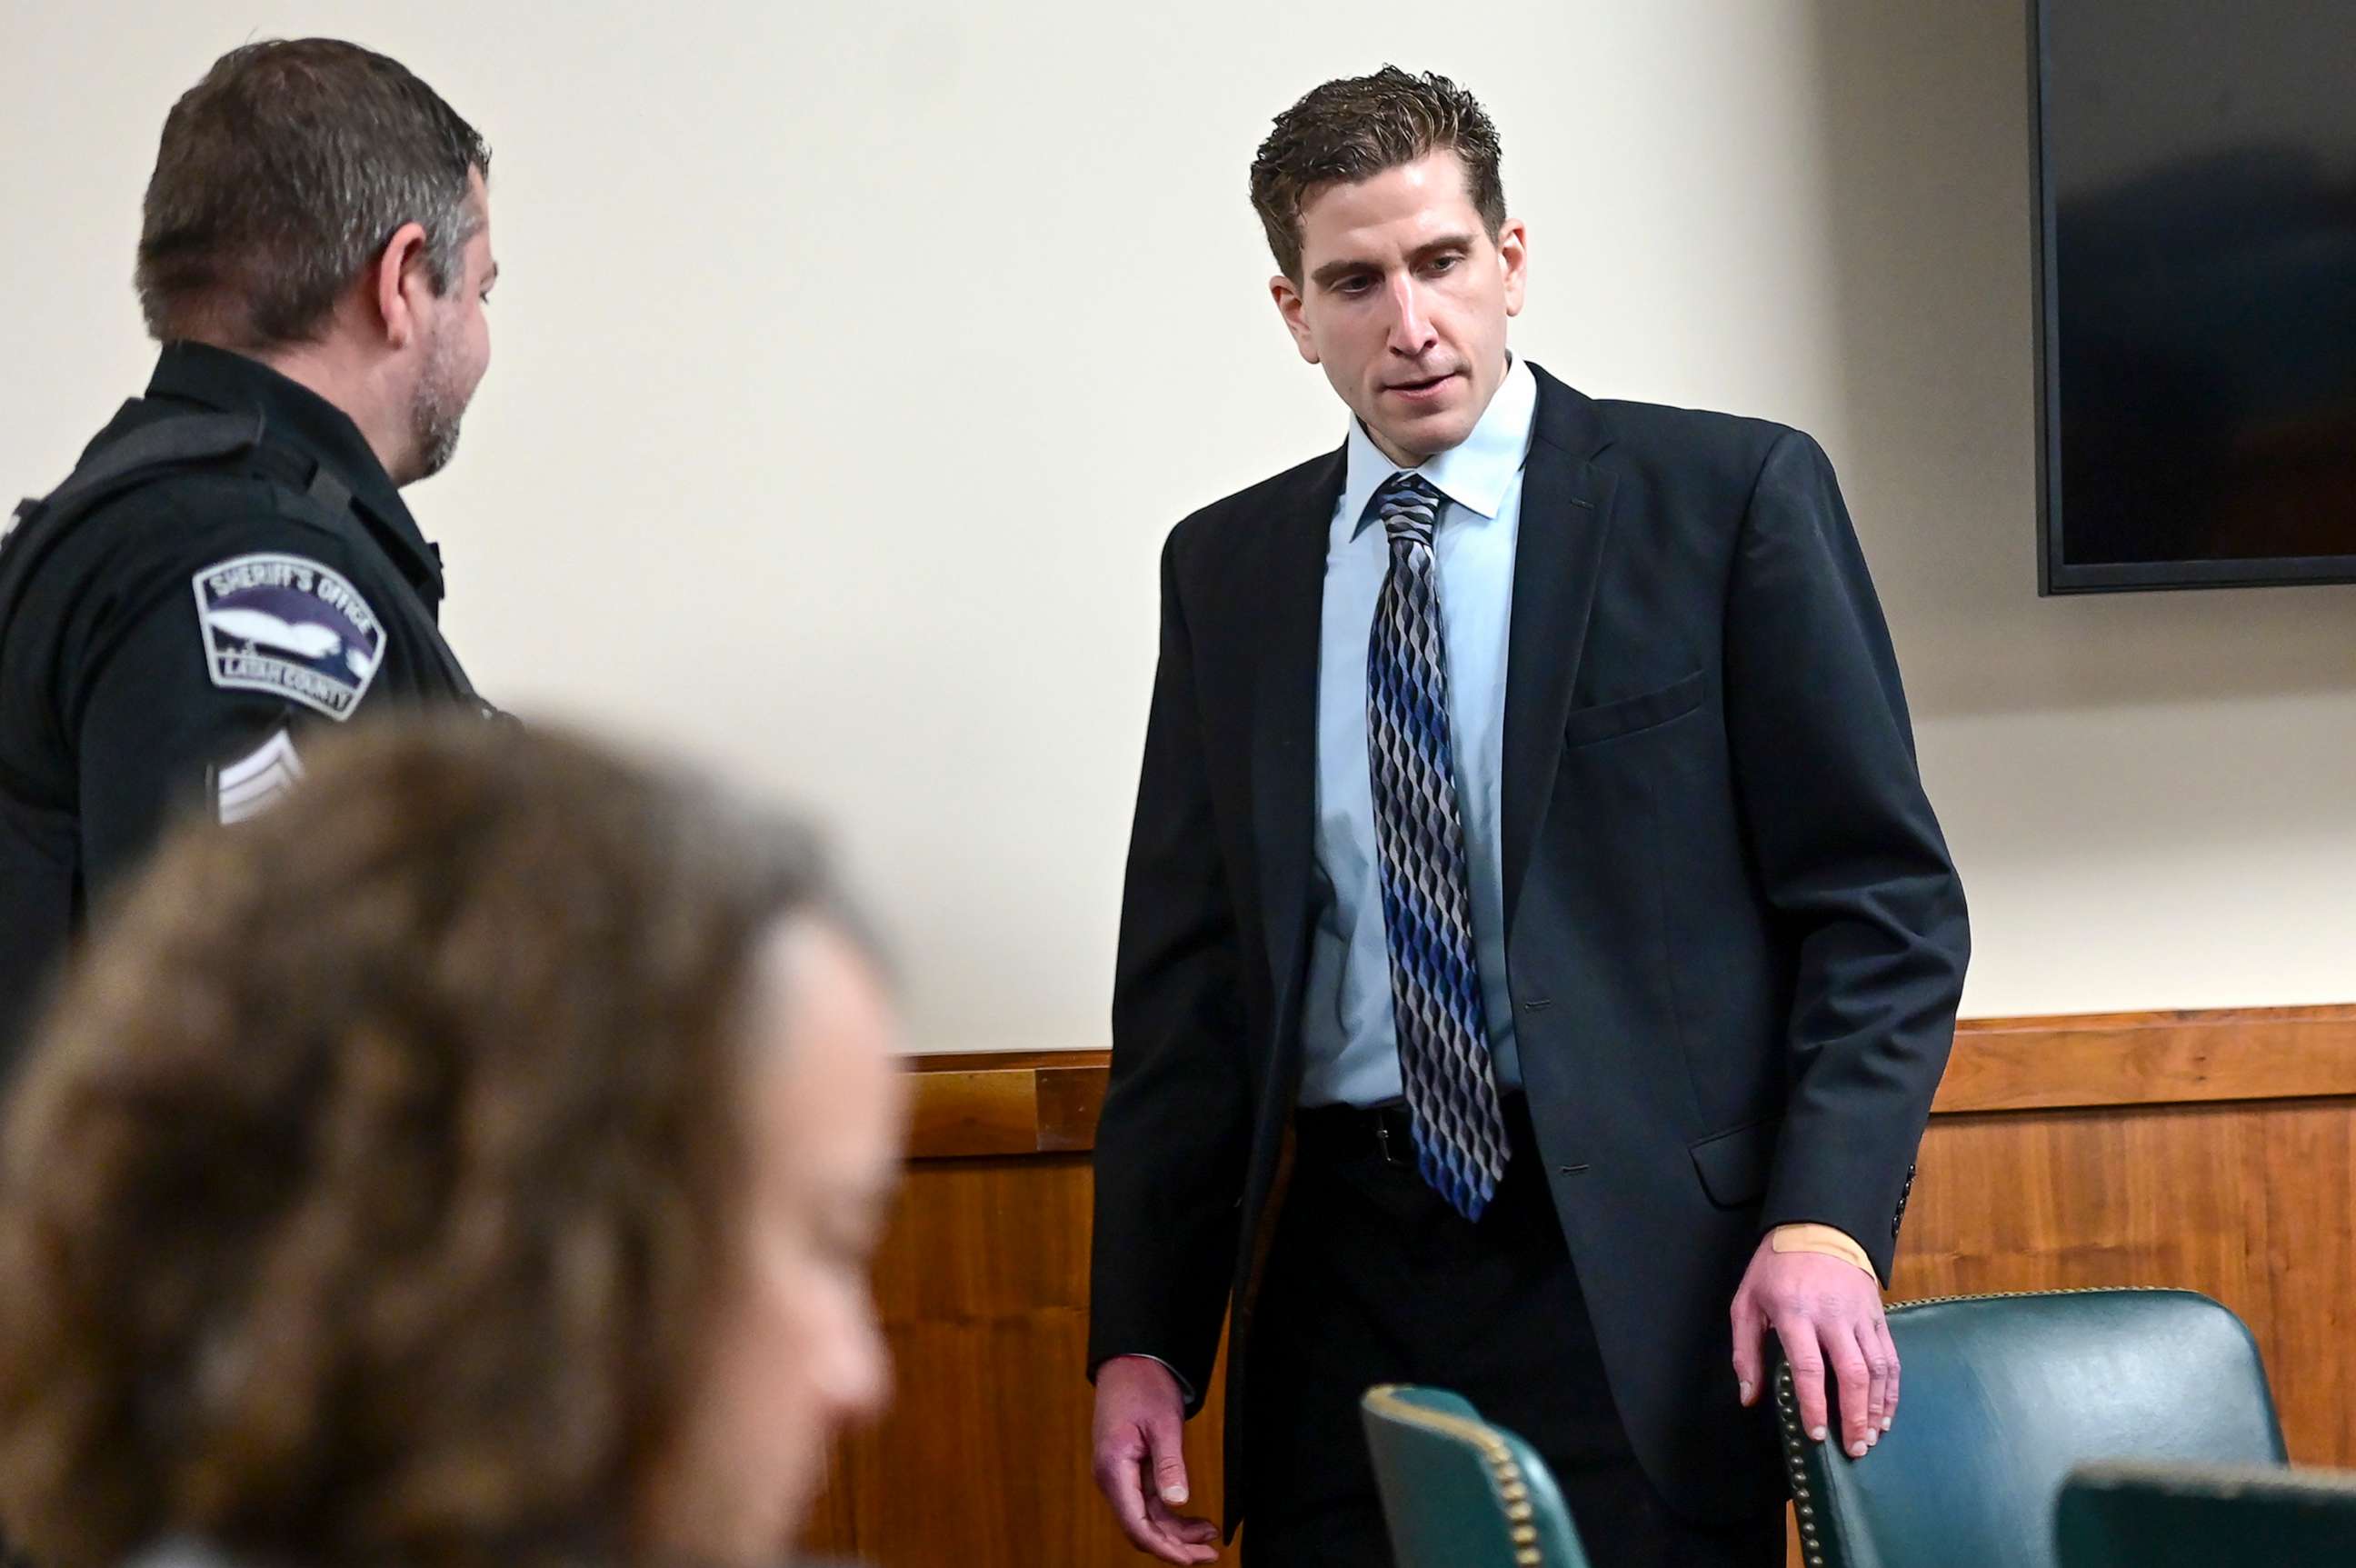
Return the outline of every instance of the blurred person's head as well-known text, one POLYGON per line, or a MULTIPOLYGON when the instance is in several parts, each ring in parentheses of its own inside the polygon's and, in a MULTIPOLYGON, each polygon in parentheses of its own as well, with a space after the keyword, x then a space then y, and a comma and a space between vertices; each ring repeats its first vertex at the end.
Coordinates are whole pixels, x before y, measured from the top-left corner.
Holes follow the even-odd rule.
POLYGON ((1323 82, 1279 116, 1251 166, 1251 196, 1280 271, 1269 286, 1301 358, 1322 367, 1332 386, 1388 457, 1411 467, 1463 442, 1475 427, 1506 373, 1506 321, 1522 310, 1527 275, 1525 225, 1507 217, 1496 128, 1473 96, 1445 77, 1386 67, 1374 74, 1323 82))
POLYGON ((867 1291, 868 1261, 896 1173, 903 1108, 884 983, 803 832, 689 780, 659 774, 578 741, 466 720, 362 732, 323 752, 302 786, 267 816, 235 829, 195 826, 170 841, 84 952, 10 1100, 0 1174, 0 1531, 47 1568, 99 1568, 154 1541, 187 1538, 269 1565, 774 1562, 789 1545, 837 1428, 880 1404, 889 1372, 867 1291))
POLYGON ((227 53, 169 112, 146 194, 135 281, 149 331, 156 339, 198 341, 263 360, 319 393, 349 415, 398 485, 437 473, 455 453, 463 414, 489 363, 486 303, 496 276, 487 222, 488 145, 441 97, 396 61, 344 41, 313 38, 253 43, 227 53))

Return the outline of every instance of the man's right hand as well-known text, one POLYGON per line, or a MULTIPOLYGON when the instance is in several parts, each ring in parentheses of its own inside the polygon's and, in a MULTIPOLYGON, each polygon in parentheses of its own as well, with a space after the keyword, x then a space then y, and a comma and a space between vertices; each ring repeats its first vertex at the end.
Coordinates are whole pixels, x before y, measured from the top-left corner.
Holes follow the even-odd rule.
POLYGON ((1166 1365, 1145 1356, 1121 1356, 1106 1361, 1097 1371, 1093 1444, 1095 1481, 1112 1507, 1123 1531, 1137 1549, 1173 1564, 1206 1564, 1217 1559, 1218 1527, 1212 1521, 1174 1512, 1190 1499, 1182 1446, 1183 1400, 1176 1380, 1166 1365))

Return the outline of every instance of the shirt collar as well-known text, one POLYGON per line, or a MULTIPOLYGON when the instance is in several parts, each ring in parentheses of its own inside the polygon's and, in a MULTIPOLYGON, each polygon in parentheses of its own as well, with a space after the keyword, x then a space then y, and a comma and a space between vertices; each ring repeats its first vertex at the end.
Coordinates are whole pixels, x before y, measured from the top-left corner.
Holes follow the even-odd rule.
POLYGON ((146 392, 149 397, 187 402, 226 412, 259 411, 263 416, 266 443, 298 453, 329 467, 351 492, 365 523, 430 604, 438 603, 444 590, 437 549, 425 540, 386 471, 351 418, 333 403, 255 359, 204 344, 177 340, 164 347, 146 392))
MULTIPOLYGON (((1536 379, 1526 362, 1515 357, 1479 422, 1462 444, 1431 458, 1416 469, 1451 502, 1483 518, 1494 518, 1526 461, 1537 408, 1536 379)), ((1348 435, 1346 479, 1341 513, 1353 537, 1369 522, 1368 508, 1379 489, 1402 469, 1380 450, 1359 421, 1352 419, 1348 435)))

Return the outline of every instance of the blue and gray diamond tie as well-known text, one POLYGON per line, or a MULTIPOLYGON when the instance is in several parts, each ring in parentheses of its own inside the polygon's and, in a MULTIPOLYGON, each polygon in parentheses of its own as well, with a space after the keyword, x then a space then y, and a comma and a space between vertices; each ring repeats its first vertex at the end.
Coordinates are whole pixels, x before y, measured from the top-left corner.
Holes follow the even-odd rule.
POLYGON ((1421 476, 1401 472, 1378 490, 1374 503, 1389 539, 1389 561, 1370 633, 1367 711, 1370 776, 1398 1052, 1421 1176, 1467 1219, 1477 1219, 1495 1191, 1510 1153, 1491 1063, 1470 911, 1470 891, 1449 720, 1443 624, 1432 542, 1442 498, 1421 476))

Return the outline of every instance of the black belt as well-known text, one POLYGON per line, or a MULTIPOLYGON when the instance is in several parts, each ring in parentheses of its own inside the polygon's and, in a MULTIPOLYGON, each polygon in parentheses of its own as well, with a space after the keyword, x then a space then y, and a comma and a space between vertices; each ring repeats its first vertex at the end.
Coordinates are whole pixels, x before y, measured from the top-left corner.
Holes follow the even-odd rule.
MULTIPOLYGON (((1296 1157, 1323 1161, 1358 1158, 1371 1155, 1389 1164, 1411 1169, 1418 1164, 1410 1112, 1403 1101, 1370 1107, 1334 1105, 1299 1110, 1295 1114, 1296 1157)), ((1503 1096, 1501 1107, 1512 1146, 1517 1149, 1528 1146, 1530 1124, 1526 1096, 1513 1091, 1503 1096)))

